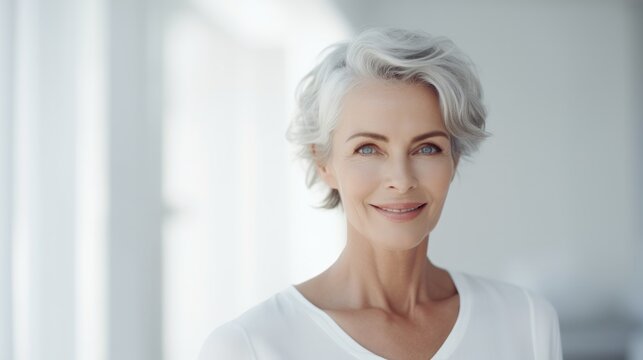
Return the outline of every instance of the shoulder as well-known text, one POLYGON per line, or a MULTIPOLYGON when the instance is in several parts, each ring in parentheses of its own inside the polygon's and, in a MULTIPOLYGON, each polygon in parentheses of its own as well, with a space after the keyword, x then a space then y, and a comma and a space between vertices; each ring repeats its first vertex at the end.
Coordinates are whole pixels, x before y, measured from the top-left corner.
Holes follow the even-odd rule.
POLYGON ((470 274, 460 273, 461 281, 465 283, 475 310, 474 316, 486 323, 490 321, 501 331, 506 331, 507 335, 519 336, 523 340, 530 342, 536 359, 561 359, 562 355, 558 315, 553 305, 544 297, 532 291, 520 286, 501 281, 470 274))
POLYGON ((510 307, 517 307, 524 311, 543 316, 556 317, 556 311, 549 301, 540 295, 521 286, 499 280, 487 278, 482 276, 464 273, 460 273, 461 278, 466 282, 467 289, 474 298, 476 302, 486 304, 490 306, 497 305, 505 308, 510 307))
POLYGON ((236 318, 227 322, 213 330, 204 342, 198 360, 223 359, 256 359, 258 355, 266 352, 265 343, 275 343, 289 331, 288 327, 293 320, 292 310, 282 291, 259 303, 249 309, 236 318))
POLYGON ((255 359, 254 350, 245 331, 241 325, 234 321, 231 321, 220 326, 210 333, 203 345, 199 354, 198 360, 229 359, 255 359))
POLYGON ((528 290, 524 290, 528 299, 530 307, 530 315, 532 327, 532 334, 535 342, 535 346, 534 350, 536 355, 536 359, 562 359, 562 348, 560 334, 560 330, 558 314, 552 304, 543 297, 528 290))

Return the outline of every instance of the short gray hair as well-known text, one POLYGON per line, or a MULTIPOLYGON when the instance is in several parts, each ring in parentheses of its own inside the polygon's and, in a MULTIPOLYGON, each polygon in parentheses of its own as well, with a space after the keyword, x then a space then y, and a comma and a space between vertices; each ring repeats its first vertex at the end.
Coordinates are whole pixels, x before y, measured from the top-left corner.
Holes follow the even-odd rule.
MULTIPOLYGON (((332 145, 332 133, 336 126, 340 112, 342 99, 347 92, 362 79, 398 80, 415 83, 423 83, 436 89, 445 125, 451 137, 451 146, 454 160, 469 156, 477 150, 481 142, 490 135, 485 129, 486 110, 482 102, 482 89, 474 67, 469 58, 460 51, 451 40, 444 37, 435 37, 421 31, 412 31, 396 28, 371 28, 359 34, 351 41, 333 44, 322 51, 323 59, 301 81, 296 90, 297 111, 286 133, 287 139, 298 147, 297 155, 307 163, 306 185, 310 188, 320 180, 316 168, 317 163, 325 163, 330 157, 332 145), (311 145, 315 145, 315 155, 312 151, 311 145)), ((331 209, 341 204, 340 192, 331 188, 320 207, 331 209)))

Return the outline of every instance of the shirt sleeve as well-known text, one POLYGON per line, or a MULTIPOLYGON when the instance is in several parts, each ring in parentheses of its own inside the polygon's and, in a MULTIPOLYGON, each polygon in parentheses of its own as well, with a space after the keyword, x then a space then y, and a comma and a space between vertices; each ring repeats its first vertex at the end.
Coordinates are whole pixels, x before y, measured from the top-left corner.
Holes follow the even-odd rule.
POLYGON ((556 311, 549 301, 542 297, 526 291, 527 297, 529 301, 530 309, 532 340, 534 347, 534 358, 537 360, 562 360, 562 351, 560 331, 558 316, 556 311))
POLYGON ((208 336, 203 345, 197 360, 233 359, 246 360, 256 360, 254 350, 245 331, 240 325, 230 322, 216 329, 208 336))

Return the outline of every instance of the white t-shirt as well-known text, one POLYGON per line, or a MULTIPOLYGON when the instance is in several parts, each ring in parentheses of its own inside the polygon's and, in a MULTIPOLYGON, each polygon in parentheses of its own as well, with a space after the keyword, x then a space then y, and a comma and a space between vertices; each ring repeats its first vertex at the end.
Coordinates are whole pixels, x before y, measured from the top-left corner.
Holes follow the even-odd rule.
MULTIPOLYGON (((520 287, 459 272, 449 271, 460 296, 460 308, 455 324, 447 338, 432 359, 461 359, 528 360, 562 359, 558 318, 555 310, 547 300, 520 287)), ((221 325, 210 334, 203 345, 198 360, 231 359, 327 359, 342 360, 347 359, 380 360, 384 358, 366 349, 352 338, 326 313, 307 300, 295 287, 291 285, 233 320, 221 325)))

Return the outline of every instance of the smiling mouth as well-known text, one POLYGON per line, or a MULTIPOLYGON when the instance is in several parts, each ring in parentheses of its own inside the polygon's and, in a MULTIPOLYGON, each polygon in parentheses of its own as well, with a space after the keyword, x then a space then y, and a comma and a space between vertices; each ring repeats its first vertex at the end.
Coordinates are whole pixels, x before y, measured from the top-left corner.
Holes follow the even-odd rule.
POLYGON ((418 210, 426 205, 426 203, 413 207, 407 208, 394 208, 382 207, 374 205, 371 205, 380 210, 396 214, 413 212, 414 211, 418 210))
POLYGON ((424 208, 426 207, 427 203, 417 204, 419 203, 408 203, 406 204, 388 204, 380 206, 371 205, 375 210, 389 220, 397 223, 410 221, 418 217, 422 213, 424 208))

